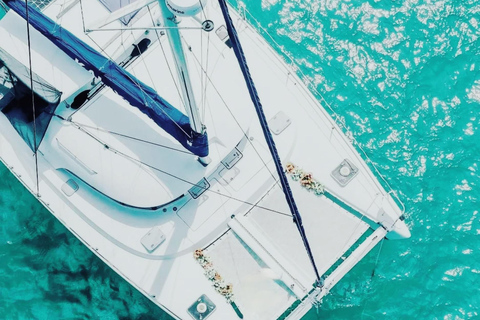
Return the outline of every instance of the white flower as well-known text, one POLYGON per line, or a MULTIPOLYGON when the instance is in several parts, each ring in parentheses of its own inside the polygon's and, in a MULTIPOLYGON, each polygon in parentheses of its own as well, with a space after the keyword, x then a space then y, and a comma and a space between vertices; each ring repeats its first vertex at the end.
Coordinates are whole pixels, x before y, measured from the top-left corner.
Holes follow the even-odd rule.
POLYGON ((213 280, 215 277, 216 271, 213 269, 206 269, 205 271, 205 275, 211 280, 213 280))
POLYGON ((210 258, 204 254, 202 250, 195 250, 194 256, 197 261, 202 267, 204 271, 205 276, 212 282, 215 289, 218 293, 222 295, 226 298, 227 302, 232 303, 233 301, 233 291, 232 293, 233 288, 231 284, 226 284, 218 272, 214 268, 210 258))

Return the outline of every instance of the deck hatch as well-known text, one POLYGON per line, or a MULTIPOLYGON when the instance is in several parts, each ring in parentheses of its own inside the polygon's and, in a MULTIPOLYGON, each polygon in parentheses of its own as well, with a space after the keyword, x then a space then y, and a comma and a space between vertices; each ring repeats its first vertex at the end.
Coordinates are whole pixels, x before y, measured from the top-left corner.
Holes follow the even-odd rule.
POLYGON ((269 120, 269 126, 271 130, 275 135, 279 135, 281 133, 291 124, 291 120, 283 111, 279 111, 274 117, 269 120))
POLYGON ((228 37, 228 32, 225 26, 226 25, 222 25, 215 30, 217 31, 215 31, 220 40, 225 41, 227 40, 229 36, 228 37))
POLYGON ((154 227, 144 236, 140 239, 142 244, 148 252, 152 252, 165 241, 166 238, 164 233, 157 227, 154 227))

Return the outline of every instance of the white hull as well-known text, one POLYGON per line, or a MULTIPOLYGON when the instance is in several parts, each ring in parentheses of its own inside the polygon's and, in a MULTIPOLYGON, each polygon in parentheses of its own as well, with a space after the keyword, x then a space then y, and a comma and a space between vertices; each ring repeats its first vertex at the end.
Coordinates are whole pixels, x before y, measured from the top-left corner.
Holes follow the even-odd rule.
MULTIPOLYGON (((193 256, 194 250, 205 248, 215 267, 226 281, 232 283, 237 304, 246 319, 276 319, 298 300, 302 301, 287 319, 299 319, 366 254, 385 236, 392 238, 409 237, 409 231, 399 218, 403 213, 335 122, 295 74, 258 34, 241 18, 234 14, 235 23, 266 113, 272 127, 282 132, 274 135, 283 163, 291 162, 309 172, 324 185, 334 200, 308 192, 298 181, 290 181, 320 273, 326 276, 324 289, 312 291, 315 277, 276 178, 275 171, 249 96, 233 52, 213 32, 187 31, 182 34, 192 50, 188 54, 196 97, 202 97, 206 110, 204 119, 209 135, 211 164, 204 168, 193 155, 124 137, 129 136, 181 150, 181 146, 136 109, 108 89, 73 115, 70 122, 53 117, 38 153, 39 201, 96 255, 151 300, 176 319, 191 319, 187 309, 204 293, 217 307, 208 319, 238 319, 232 306, 214 288, 193 256), (346 186, 341 186, 331 174, 346 158, 360 171, 346 186), (166 240, 152 251, 145 249, 142 239, 153 228, 161 230, 166 240), (210 187, 195 200, 188 191, 205 178, 210 187), (208 58, 208 79, 201 73, 199 59, 206 65, 205 43, 209 36, 211 42, 208 58), (74 192, 65 184, 72 179, 79 188, 74 192)), ((153 45, 127 69, 180 109, 181 98, 171 78, 162 50, 169 52, 165 35, 157 39, 150 32, 153 45)), ((35 167, 31 151, 0 111, 0 159, 36 197, 35 167)), ((89 73, 57 52, 56 64, 61 70, 49 76, 48 65, 42 70, 39 59, 49 60, 44 46, 35 48, 35 43, 45 41, 33 32, 34 70, 63 92, 73 92, 90 81, 89 73), (75 81, 65 81, 72 73, 76 73, 75 81), (60 74, 64 67, 72 68, 69 73, 60 74)), ((144 31, 126 32, 124 37, 118 37, 118 31, 92 33, 92 38, 103 46, 108 54, 120 61, 124 52, 144 31)), ((93 46, 94 42, 83 33, 78 4, 64 13, 63 0, 57 0, 44 11, 53 19, 61 14, 60 24, 93 46)), ((22 29, 20 21, 10 13, 0 23, 1 37, 11 37, 3 48, 22 62, 26 61, 25 40, 15 36, 11 28, 22 29)), ((94 22, 107 13, 100 4, 90 0, 84 9, 95 14, 87 20, 94 22)), ((224 23, 216 3, 212 1, 207 9, 208 18, 214 21, 216 28, 224 23)), ((67 118, 72 112, 61 103, 56 112, 67 118)), ((183 19, 181 26, 198 26, 194 20, 183 19)), ((150 21, 145 14, 134 24, 141 26, 150 21)), ((154 15, 157 6, 151 6, 154 15)))

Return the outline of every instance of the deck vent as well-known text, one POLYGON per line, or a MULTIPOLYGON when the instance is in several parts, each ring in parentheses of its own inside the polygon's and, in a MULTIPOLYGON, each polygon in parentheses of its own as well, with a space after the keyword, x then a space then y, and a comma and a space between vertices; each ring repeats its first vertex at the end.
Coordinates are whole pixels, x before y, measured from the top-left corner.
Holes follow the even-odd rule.
POLYGON ((62 185, 61 190, 69 197, 71 196, 78 191, 79 187, 78 185, 74 180, 70 179, 62 185))
POLYGON ((164 234, 158 227, 153 227, 147 234, 141 238, 141 242, 144 247, 146 248, 149 253, 153 252, 158 246, 164 242, 166 238, 164 234))
POLYGON ((346 159, 342 161, 340 165, 335 168, 332 172, 331 175, 340 185, 340 186, 345 187, 357 174, 359 170, 358 169, 352 162, 347 159, 346 159))
POLYGON ((216 307, 214 303, 204 294, 199 298, 188 308, 188 312, 193 318, 197 320, 201 320, 205 319, 214 311, 216 307))
POLYGON ((291 123, 291 119, 282 111, 279 111, 269 122, 269 126, 272 132, 276 135, 278 135, 284 131, 291 123))

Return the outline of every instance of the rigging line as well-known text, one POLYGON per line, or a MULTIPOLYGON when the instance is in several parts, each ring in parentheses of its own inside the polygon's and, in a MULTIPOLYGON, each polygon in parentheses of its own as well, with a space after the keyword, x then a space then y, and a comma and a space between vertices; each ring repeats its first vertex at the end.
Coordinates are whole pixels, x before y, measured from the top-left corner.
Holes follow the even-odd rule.
MULTIPOLYGON (((372 289, 372 288, 371 284, 375 275, 375 271, 379 260, 380 254, 382 250, 384 241, 387 239, 384 236, 380 243, 379 251, 378 251, 374 267, 373 267, 371 276, 370 280, 370 284, 367 288, 367 292, 369 295, 372 289)), ((367 299, 362 311, 361 316, 362 319, 364 314, 367 304, 369 301, 369 299, 367 299)), ((382 226, 379 227, 382 228, 382 226)))
MULTIPOLYGON (((187 133, 161 106, 159 106, 157 102, 152 99, 149 99, 154 102, 152 103, 156 106, 173 122, 178 129, 182 132, 190 139, 192 139, 192 136, 187 133)), ((138 89, 143 93, 144 101, 145 104, 148 105, 147 98, 146 100, 147 95, 141 86, 129 76, 129 73, 125 73, 129 80, 130 80, 135 84, 138 89)), ((104 51, 98 43, 89 35, 87 35, 95 44, 95 45, 101 49, 102 53, 104 53, 107 57, 107 58, 115 63, 116 63, 116 61, 104 51)))
MULTIPOLYGON (((153 79, 152 74, 151 76, 150 68, 148 67, 144 58, 143 55, 140 55, 139 58, 143 65, 155 91, 158 92, 156 83, 155 82, 153 79)), ((133 67, 132 70, 133 71, 134 71, 133 67)))
MULTIPOLYGON (((144 54, 142 53, 134 60, 138 60, 139 59, 142 63, 150 80, 154 90, 157 92, 158 92, 156 83, 155 82, 151 74, 150 69, 147 65, 144 56, 144 54)), ((122 46, 124 49, 124 51, 127 51, 127 48, 125 48, 125 45, 123 41, 123 36, 122 38, 122 46)), ((135 36, 133 31, 131 31, 130 34, 133 39, 135 39, 135 36)), ((134 48, 138 48, 136 43, 134 41, 133 46, 134 48)), ((136 69, 132 68, 132 73, 136 76, 135 70, 136 69)))
MULTIPOLYGON (((85 133, 99 143, 104 146, 110 151, 122 156, 132 161, 140 164, 147 167, 171 177, 178 180, 190 185, 193 187, 198 187, 204 189, 203 186, 189 181, 166 171, 156 167, 138 159, 136 159, 116 149, 111 147, 93 134, 72 122, 76 127, 78 129, 85 133)), ((273 209, 258 205, 258 204, 263 198, 258 201, 254 203, 244 200, 239 199, 229 195, 213 190, 209 189, 205 189, 205 192, 210 192, 229 199, 257 208, 261 209, 284 216, 292 218, 292 215, 273 209)), ((65 121, 69 121, 58 115, 55 115, 59 118, 65 121)), ((267 192, 271 191, 271 187, 267 192)))
MULTIPOLYGON (((348 245, 352 239, 355 234, 355 233, 359 227, 360 227, 362 222, 364 222, 364 218, 366 218, 366 214, 362 214, 364 213, 362 212, 358 212, 361 216, 361 217, 353 230, 350 235, 350 236, 345 243, 344 247, 343 245, 343 249, 344 251, 348 250, 348 245)), ((376 201, 372 201, 370 205, 363 211, 366 213, 370 209, 375 202, 376 201)), ((351 214, 353 214, 351 211, 344 208, 344 210, 351 214)), ((368 221, 364 223, 366 223, 369 225, 369 229, 371 228, 373 229, 369 222, 368 221)), ((329 192, 331 194, 328 190, 325 190, 325 192, 329 192)), ((356 242, 358 240, 357 238, 356 242)))
MULTIPOLYGON (((292 215, 276 210, 262 206, 256 204, 248 201, 244 200, 210 189, 206 189, 206 191, 219 195, 228 199, 236 201, 250 206, 268 211, 274 213, 292 218, 292 215)), ((189 184, 195 186, 202 188, 202 186, 191 182, 180 177, 176 176, 158 168, 148 164, 140 160, 132 158, 127 155, 117 151, 118 152, 131 160, 139 163, 150 168, 170 176, 176 179, 189 184)))
MULTIPOLYGON (((207 79, 208 80, 207 76, 208 76, 209 57, 210 53, 209 54, 211 42, 210 41, 210 37, 211 33, 209 32, 207 35, 207 49, 206 56, 205 75, 205 81, 204 104, 206 109, 206 95, 209 81, 208 83, 207 79)), ((203 112, 205 118, 205 109, 203 112)))
POLYGON ((205 8, 202 2, 202 0, 198 0, 199 3, 201 7, 201 11, 203 16, 203 19, 206 20, 206 17, 205 8))
MULTIPOLYGON (((110 60, 115 62, 115 60, 105 51, 103 47, 98 44, 91 36, 90 34, 86 32, 85 25, 83 10, 82 0, 80 0, 81 14, 82 18, 83 30, 84 34, 96 45, 102 54, 106 56, 110 60)), ((123 36, 123 31, 121 31, 120 36, 124 37, 123 36)), ((107 61, 104 62, 107 63, 107 61)))
POLYGON ((189 30, 203 30, 203 28, 201 27, 160 27, 155 26, 151 27, 128 27, 112 28, 108 28, 88 29, 85 31, 89 33, 97 31, 115 31, 119 30, 124 31, 145 30, 162 30, 173 29, 177 29, 182 30, 180 29, 189 30))
MULTIPOLYGON (((200 105, 202 109, 202 113, 200 121, 203 123, 205 123, 204 111, 205 107, 204 103, 205 101, 204 97, 205 95, 205 80, 203 74, 201 74, 201 93, 202 91, 201 101, 200 105)), ((204 58, 204 44, 203 33, 201 30, 200 35, 200 41, 201 65, 201 69, 203 64, 204 58)), ((199 0, 200 5, 201 4, 201 0, 199 0)), ((203 12, 203 5, 202 7, 202 14, 203 12)))
POLYGON ((385 237, 384 237, 381 242, 380 246, 376 259, 374 267, 372 271, 371 278, 372 280, 375 275, 376 265, 377 267, 378 263, 381 251, 382 251, 384 240, 385 242, 385 237))
MULTIPOLYGON (((359 228, 364 219, 365 215, 362 215, 355 227, 351 233, 349 237, 345 243, 343 247, 342 251, 346 252, 348 250, 348 246, 350 242, 353 238, 355 234, 355 233, 359 228)), ((366 231, 361 234, 363 234, 371 228, 370 226, 366 231)), ((359 240, 357 238, 354 243, 359 240)))
POLYGON ((86 33, 85 21, 84 17, 83 2, 82 0, 79 1, 81 12, 82 24, 83 32, 86 33))
MULTIPOLYGON (((333 120, 331 114, 324 118, 325 114, 329 114, 325 110, 321 110, 317 104, 308 103, 308 105, 317 116, 321 117, 323 122, 329 125, 335 124, 339 127, 349 131, 345 123, 342 119, 333 109, 313 85, 311 80, 309 80, 301 70, 297 68, 298 72, 305 80, 298 79, 298 81, 302 82, 321 98, 321 102, 325 103, 328 108, 337 120, 333 120)), ((352 137, 353 142, 363 154, 365 159, 372 164, 372 166, 377 175, 386 185, 390 192, 394 192, 391 187, 380 172, 377 167, 373 164, 368 156, 359 143, 352 137)), ((267 34, 271 39, 274 45, 283 53, 287 56, 293 66, 294 65, 294 61, 278 44, 259 23, 255 18, 251 18, 257 23, 259 28, 267 34)), ((392 195, 400 204, 402 208, 402 212, 405 212, 405 206, 396 193, 392 195)), ((350 153, 350 149, 346 149, 343 145, 340 151, 336 146, 335 149, 342 155, 342 150, 350 153)), ((309 96, 308 92, 302 91, 301 92, 303 96, 308 99, 311 95, 309 96)), ((289 70, 293 75, 296 71, 289 69, 289 70)), ((318 123, 314 122, 316 126, 321 129, 318 123)), ((373 181, 378 187, 378 182, 373 181)), ((362 161, 361 166, 365 167, 362 161)), ((367 166, 366 170, 370 170, 367 166)), ((316 97, 314 101, 318 100, 316 97)), ((254 40, 251 36, 250 39, 254 40)), ((248 10, 244 9, 248 12, 248 10)))
MULTIPOLYGON (((176 80, 175 79, 173 72, 167 57, 164 47, 162 43, 161 38, 158 33, 160 31, 156 30, 155 29, 156 36, 164 57, 172 80, 174 84, 177 91, 177 93, 186 111, 187 107, 180 90, 176 80)), ((155 26, 155 22, 149 5, 147 7, 151 21, 153 26, 155 26)))
POLYGON ((26 10, 27 35, 28 53, 29 67, 29 71, 31 91, 31 95, 33 118, 33 132, 34 154, 35 167, 36 195, 40 197, 39 188, 39 176, 37 143, 36 120, 36 116, 35 97, 33 80, 32 59, 31 46, 30 29, 28 4, 28 0, 25 0, 26 10))
POLYGON ((304 245, 315 273, 317 281, 316 285, 320 287, 323 286, 321 277, 318 271, 312 251, 304 229, 302 219, 297 207, 285 173, 274 141, 271 133, 269 129, 265 114, 247 64, 245 55, 242 48, 240 41, 231 17, 225 0, 218 0, 220 6, 238 63, 243 75, 253 104, 257 113, 258 119, 261 125, 264 135, 266 141, 275 164, 276 170, 282 185, 285 197, 293 217, 293 219, 301 236, 304 245))
MULTIPOLYGON (((194 58, 197 64, 195 66, 199 65, 198 66, 200 67, 200 71, 196 70, 201 80, 201 92, 205 91, 203 90, 204 85, 204 81, 203 77, 205 73, 204 71, 203 64, 203 60, 202 57, 200 63, 198 59, 195 55, 192 49, 192 48, 182 34, 180 34, 181 41, 186 45, 189 50, 185 56, 186 59, 188 59, 187 55, 189 51, 194 58)), ((203 116, 204 112, 202 108, 202 115, 199 115, 201 123, 204 124, 204 118, 203 116)), ((182 70, 182 80, 185 84, 185 80, 184 75, 182 70)), ((204 95, 202 95, 201 104, 202 106, 204 102, 204 95)), ((189 102, 190 102, 190 98, 188 95, 188 91, 187 94, 187 98, 189 98, 189 102)), ((201 49, 201 56, 203 56, 203 52, 201 49)), ((202 34, 200 37, 203 40, 202 34)))
POLYGON ((84 128, 88 128, 107 133, 120 136, 126 138, 137 141, 156 146, 160 147, 181 153, 187 154, 190 155, 195 156, 194 154, 186 150, 177 149, 173 147, 171 147, 157 143, 142 139, 124 134, 93 126, 82 124, 72 120, 65 119, 57 115, 54 116, 56 116, 62 120, 73 123, 74 124, 84 128))
MULTIPOLYGON (((123 37, 124 37, 125 30, 120 30, 120 32, 115 35, 113 39, 109 40, 106 44, 104 49, 99 43, 94 40, 92 36, 88 33, 86 33, 86 37, 87 35, 91 41, 96 45, 102 54, 115 63, 118 63, 113 59, 113 55, 117 54, 120 49, 122 49, 126 50, 124 45, 124 41, 123 37), (117 39, 120 38, 120 45, 110 54, 105 50, 108 47, 117 39)), ((124 69, 126 70, 126 68, 132 64, 136 59, 136 57, 134 60, 130 60, 129 59, 128 64, 120 64, 125 61, 122 61, 117 64, 124 69)), ((106 86, 104 83, 103 87, 106 86)), ((132 36, 133 38, 133 33, 132 36)))
MULTIPOLYGON (((56 27, 60 25, 58 22, 58 20, 62 20, 63 16, 63 14, 61 17, 57 16, 54 18, 56 18, 54 22, 55 23, 54 32, 56 29, 56 27)), ((63 11, 65 6, 66 6, 66 0, 60 5, 60 12, 62 12, 63 11)), ((39 11, 41 10, 39 9, 38 9, 39 11)))
MULTIPOLYGON (((190 139, 192 139, 192 136, 190 135, 173 119, 171 117, 163 108, 156 103, 156 101, 153 101, 154 104, 173 122, 177 127, 181 131, 190 139)), ((92 38, 90 34, 86 34, 91 40, 101 51, 107 58, 116 63, 114 59, 92 38)), ((135 81, 127 74, 127 76, 140 90, 143 94, 144 96, 144 100, 145 104, 148 104, 145 98, 147 95, 137 82, 135 81)), ((85 25, 83 11, 82 1, 80 0, 80 3, 82 15, 82 20, 84 32, 85 34, 85 25)), ((123 40, 123 32, 124 34, 123 30, 121 34, 123 40)), ((150 15, 153 23, 153 18, 150 13, 150 15)), ((150 12, 150 8, 147 5, 147 7, 149 11, 150 12)), ((158 36, 158 33, 157 36, 158 40, 160 40, 158 36)), ((163 51, 163 46, 162 49, 163 51)))
MULTIPOLYGON (((120 30, 120 44, 117 48, 112 54, 113 57, 121 49, 123 49, 123 52, 126 52, 127 50, 127 48, 125 46, 125 32, 122 27, 120 30)), ((130 31, 130 35, 132 35, 132 38, 136 39, 133 36, 133 31, 130 31)), ((128 34, 126 37, 128 38, 128 34)), ((108 47, 108 46, 109 45, 105 46, 108 47)))
MULTIPOLYGON (((204 76, 204 74, 202 74, 201 80, 201 84, 202 88, 201 89, 203 94, 201 98, 202 113, 201 118, 202 123, 205 123, 205 117, 206 111, 205 113, 206 105, 207 80, 204 76)), ((203 70, 204 53, 204 49, 203 51, 204 45, 203 33, 201 30, 200 34, 201 40, 201 67, 203 70)), ((198 0, 199 3, 201 7, 202 17, 203 15, 203 20, 206 21, 207 19, 206 11, 204 6, 202 0, 198 0)), ((205 65, 206 63, 206 68, 204 69, 208 70, 208 54, 209 40, 209 36, 210 32, 208 32, 207 39, 207 47, 206 60, 205 65)))
MULTIPOLYGON (((268 36, 275 47, 288 58, 290 64, 287 70, 293 73, 299 73, 300 77, 301 75, 303 79, 299 79, 302 83, 306 84, 316 95, 320 97, 321 101, 325 103, 332 113, 340 123, 334 122, 338 124, 347 130, 346 125, 341 119, 341 118, 333 109, 318 91, 315 87, 312 80, 311 80, 297 67, 295 67, 295 62, 289 53, 284 50, 276 41, 270 34, 250 12, 244 6, 244 11, 249 14, 251 19, 255 22, 258 28, 262 31, 268 36)), ((318 110, 317 106, 313 106, 309 104, 318 115, 318 110)), ((244 20, 248 23, 253 27, 253 24, 246 20, 244 20)), ((302 95, 305 96, 305 92, 302 91, 302 95)))
MULTIPOLYGON (((313 92, 318 97, 320 97, 321 102, 323 102, 331 112, 335 120, 333 118, 332 121, 342 129, 348 131, 348 129, 345 122, 338 114, 318 90, 312 80, 306 76, 304 72, 297 67, 295 72, 299 74, 302 78, 301 82, 307 85, 313 92)), ((386 186, 390 191, 387 193, 393 192, 393 197, 398 201, 402 208, 402 212, 404 213, 406 209, 404 203, 400 199, 397 193, 393 189, 386 179, 380 172, 379 170, 362 147, 353 136, 353 142, 357 147, 363 154, 366 160, 368 160, 379 178, 383 181, 386 186)), ((269 37, 272 42, 276 47, 281 52, 290 60, 290 65, 295 65, 294 61, 290 54, 287 53, 283 47, 278 44, 278 43, 270 34, 248 10, 249 9, 244 8, 245 12, 250 15, 250 18, 254 20, 259 28, 269 37)), ((314 110, 318 110, 317 106, 314 110)), ((254 24, 248 23, 252 26, 254 24)), ((248 22, 248 20, 244 20, 248 22)))
MULTIPOLYGON (((164 47, 161 41, 160 42, 160 37, 158 34, 158 30, 155 30, 157 38, 168 68, 170 75, 175 86, 177 91, 177 93, 186 111, 187 107, 186 103, 183 98, 183 96, 180 89, 173 72, 164 47)), ((151 11, 149 6, 147 6, 152 24, 154 26, 155 26, 155 22, 151 11)), ((159 5, 159 10, 161 10, 160 6, 159 5)))
MULTIPOLYGON (((208 81, 207 83, 210 83, 219 97, 222 101, 227 110, 230 114, 237 125, 247 139, 248 142, 255 152, 258 157, 273 179, 280 186, 278 181, 266 163, 253 143, 250 139, 246 132, 241 126, 237 119, 218 89, 217 88, 209 76, 207 72, 207 71, 202 68, 202 70, 206 77, 208 81)), ((198 59, 196 55, 192 53, 194 57, 198 64, 198 59)))
MULTIPOLYGON (((203 123, 205 121, 207 102, 207 97, 206 99, 207 94, 208 82, 207 76, 208 72, 209 59, 210 39, 210 32, 208 32, 207 37, 207 44, 205 64, 205 71, 203 75, 202 76, 202 80, 204 84, 203 90, 202 103, 203 107, 202 112, 203 123)), ((202 49, 202 55, 203 53, 203 47, 202 49)))
MULTIPOLYGON (((94 43, 103 55, 104 55, 110 60, 116 63, 115 61, 110 54, 108 54, 104 48, 88 33, 87 34, 84 30, 85 35, 94 43)), ((120 32, 120 36, 123 40, 123 35, 124 31, 122 31, 120 32)), ((105 65, 107 62, 108 61, 105 61, 105 65)), ((83 20, 83 15, 82 18, 83 20)), ((82 3, 81 1, 80 3, 82 3)))
MULTIPOLYGON (((113 55, 117 53, 121 49, 123 49, 123 52, 127 52, 127 50, 131 48, 127 47, 126 46, 125 41, 125 37, 127 40, 130 35, 132 39, 136 39, 133 31, 130 31, 130 34, 125 36, 125 31, 129 31, 128 30, 124 30, 122 29, 120 33, 120 44, 117 49, 113 52, 113 55)), ((143 64, 154 89, 157 93, 157 89, 150 72, 143 57, 143 54, 139 55, 134 61, 131 61, 131 63, 125 64, 122 63, 123 61, 119 63, 119 67, 120 66, 125 69, 132 63, 137 60, 139 59, 141 60, 143 64)), ((138 76, 137 75, 135 71, 136 70, 132 68, 131 73, 136 77, 138 76)), ((135 41, 132 46, 136 47, 135 41)), ((109 57, 111 61, 112 60, 113 62, 113 60, 110 55, 109 57)))
MULTIPOLYGON (((103 47, 98 44, 90 35, 90 34, 86 32, 85 21, 83 6, 83 1, 81 0, 79 0, 79 3, 81 11, 81 16, 83 32, 98 48, 102 54, 103 54, 111 60, 114 61, 110 55, 105 51, 103 47)), ((123 35, 123 31, 121 31, 120 34, 121 37, 123 35)))

